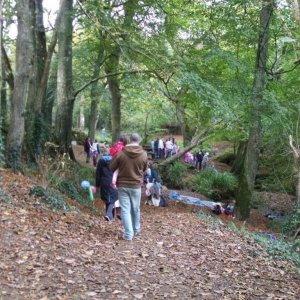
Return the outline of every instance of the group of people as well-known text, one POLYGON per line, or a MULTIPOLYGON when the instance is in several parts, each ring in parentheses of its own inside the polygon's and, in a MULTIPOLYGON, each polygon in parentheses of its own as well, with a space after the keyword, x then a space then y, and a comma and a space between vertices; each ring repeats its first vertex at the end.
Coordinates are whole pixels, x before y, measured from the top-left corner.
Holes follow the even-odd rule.
MULTIPOLYGON (((127 135, 121 134, 119 140, 114 146, 101 148, 96 139, 92 144, 90 137, 86 141, 84 147, 87 157, 87 163, 92 155, 96 169, 96 186, 101 198, 105 203, 105 219, 110 222, 116 217, 122 220, 124 230, 123 239, 128 240, 132 240, 141 231, 140 222, 140 206, 142 191, 141 187, 145 183, 148 199, 150 202, 152 195, 156 199, 160 199, 161 180, 158 171, 157 165, 148 160, 147 152, 140 145, 141 138, 138 133, 133 133, 128 139, 127 135)), ((164 143, 162 139, 158 138, 152 142, 153 152, 156 158, 166 158, 178 153, 179 149, 174 138, 169 138, 164 143)), ((194 155, 188 152, 185 155, 185 162, 192 163, 197 168, 204 170, 208 164, 208 152, 199 151, 194 155)))
POLYGON ((115 204, 118 200, 120 207, 120 215, 117 207, 116 213, 122 221, 124 229, 123 239, 128 240, 132 240, 140 231, 140 213, 141 191, 144 175, 147 169, 148 161, 147 154, 140 145, 141 138, 137 133, 133 133, 129 138, 125 135, 121 135, 119 140, 112 148, 104 148, 101 156, 97 163, 96 170, 96 187, 100 194, 101 199, 105 202, 106 209, 105 218, 109 222, 114 218, 114 207, 119 206, 115 204))
POLYGON ((153 152, 155 158, 157 159, 161 159, 171 157, 171 156, 179 153, 180 151, 180 149, 174 137, 167 138, 166 141, 165 139, 156 137, 158 138, 152 140, 151 142, 152 154, 153 152))
POLYGON ((184 157, 184 161, 187 163, 192 164, 195 168, 199 170, 206 170, 209 164, 209 152, 205 152, 201 150, 198 151, 198 152, 194 154, 190 152, 186 152, 184 157))
POLYGON ((96 139, 93 142, 90 137, 85 140, 84 147, 84 151, 86 154, 86 163, 89 163, 90 161, 91 156, 92 158, 94 167, 95 166, 96 166, 98 158, 101 152, 100 145, 96 139))

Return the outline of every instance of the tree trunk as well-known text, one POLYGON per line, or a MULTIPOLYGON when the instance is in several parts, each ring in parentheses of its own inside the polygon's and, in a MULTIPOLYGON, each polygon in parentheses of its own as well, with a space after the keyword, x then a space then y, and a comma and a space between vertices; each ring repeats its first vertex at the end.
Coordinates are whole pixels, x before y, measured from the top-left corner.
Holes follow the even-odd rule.
MULTIPOLYGON (((119 78, 116 76, 112 77, 108 77, 107 80, 109 88, 112 98, 112 104, 111 119, 112 125, 112 141, 113 143, 117 141, 119 137, 121 129, 121 95, 119 78)), ((121 49, 119 44, 115 44, 112 48, 108 61, 106 65, 106 74, 117 72, 119 69, 119 64, 121 49)), ((123 26, 123 30, 129 30, 131 26, 136 8, 138 4, 138 0, 127 0, 124 5, 124 10, 125 16, 123 26)), ((128 42, 128 34, 122 34, 121 36, 124 40, 128 42)))
POLYGON ((84 98, 82 93, 82 96, 79 103, 80 108, 79 117, 79 129, 82 133, 84 131, 85 123, 84 109, 83 102, 84 98))
MULTIPOLYGON (((2 57, 3 57, 2 53, 3 37, 3 24, 2 5, 2 0, 0 0, 0 82, 1 86, 0 97, 0 117, 2 117, 2 111, 3 99, 5 96, 5 103, 6 101, 5 93, 2 92, 5 91, 5 83, 4 78, 5 74, 4 72, 3 61, 2 57)), ((0 129, 2 129, 2 119, 0 119, 0 129)), ((2 136, 1 132, 0 131, 0 136, 2 136)))
POLYGON ((300 22, 300 0, 289 0, 290 4, 292 5, 294 16, 297 22, 300 22))
POLYGON ((184 95, 179 95, 179 96, 176 102, 177 119, 178 119, 180 125, 181 131, 183 138, 183 145, 186 146, 190 144, 193 137, 195 133, 195 129, 193 130, 189 125, 189 119, 185 112, 185 108, 181 105, 181 101, 180 98, 184 95))
MULTIPOLYGON (((98 86, 98 82, 96 80, 91 86, 91 100, 89 124, 88 123, 89 128, 88 135, 91 139, 94 139, 95 137, 96 126, 98 121, 99 113, 99 109, 98 109, 100 97, 99 98, 99 93, 97 90, 98 86)), ((93 78, 95 78, 99 77, 100 71, 101 63, 103 60, 104 55, 103 38, 101 38, 96 62, 94 67, 93 78)), ((102 37, 101 33, 100 36, 102 37)))
POLYGON ((46 38, 45 29, 43 23, 43 11, 42 0, 32 0, 30 5, 31 13, 32 42, 34 55, 33 54, 32 71, 30 75, 28 97, 25 121, 26 135, 25 133, 24 151, 29 161, 34 162, 39 154, 40 155, 43 145, 48 135, 46 133, 48 130, 41 113, 41 104, 38 100, 37 94, 41 83, 41 79, 45 68, 45 62, 47 53, 46 50, 46 38))
POLYGON ((237 175, 240 175, 242 170, 244 161, 243 162, 244 156, 244 154, 246 149, 247 143, 243 141, 240 141, 238 147, 236 157, 232 166, 231 171, 233 173, 237 175))
POLYGON ((21 150, 24 137, 24 112, 28 93, 29 77, 31 70, 31 65, 33 50, 31 42, 32 41, 31 26, 31 19, 29 1, 25 0, 18 0, 16 3, 17 14, 18 18, 18 30, 16 46, 16 71, 14 89, 12 99, 12 108, 11 117, 7 141, 6 158, 8 166, 16 169, 20 169, 21 155, 21 150))
POLYGON ((300 207, 300 148, 298 143, 296 141, 296 145, 294 145, 292 136, 290 134, 289 139, 289 144, 292 150, 294 159, 295 173, 297 179, 296 188, 296 201, 299 207, 300 207))
MULTIPOLYGON (((112 110, 111 108, 112 136, 112 143, 115 143, 118 139, 120 135, 121 127, 121 95, 119 79, 116 75, 112 77, 108 77, 107 80, 109 88, 111 95, 111 102, 112 110)), ((121 51, 119 45, 115 45, 115 46, 111 54, 106 66, 106 74, 117 72, 118 71, 120 55, 121 51)))
POLYGON ((260 30, 257 54, 255 72, 255 76, 253 86, 253 92, 250 105, 250 125, 249 136, 245 150, 243 159, 243 163, 241 173, 239 177, 239 184, 237 194, 237 213, 239 218, 243 220, 249 217, 254 188, 255 178, 257 172, 261 137, 261 116, 263 100, 263 95, 265 87, 267 56, 269 37, 268 35, 270 22, 274 4, 272 0, 263 0, 262 5, 263 5, 260 17, 260 30))
POLYGON ((63 11, 62 19, 58 33, 58 59, 57 82, 57 102, 58 100, 57 108, 55 130, 55 136, 59 145, 61 150, 65 153, 69 153, 69 149, 71 145, 72 123, 73 117, 74 97, 72 93, 72 39, 73 27, 72 23, 73 19, 73 0, 62 0, 61 4, 63 11))
MULTIPOLYGON (((47 86, 49 78, 51 64, 54 51, 57 43, 58 29, 60 25, 62 17, 63 11, 63 5, 64 1, 61 1, 59 9, 52 34, 52 37, 48 47, 48 50, 44 59, 44 66, 43 71, 40 75, 41 77, 39 85, 37 92, 37 98, 36 102, 40 112, 41 110, 42 112, 44 106, 47 101, 47 95, 46 97, 47 90, 47 86)), ((48 125, 51 126, 51 123, 48 125)))

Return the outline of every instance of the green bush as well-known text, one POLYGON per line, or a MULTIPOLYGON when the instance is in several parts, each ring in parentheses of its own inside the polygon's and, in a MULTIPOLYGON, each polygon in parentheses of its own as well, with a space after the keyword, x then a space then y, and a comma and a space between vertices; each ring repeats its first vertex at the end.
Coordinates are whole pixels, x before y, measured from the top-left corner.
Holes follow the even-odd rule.
POLYGON ((174 162, 176 163, 171 164, 167 167, 166 176, 166 180, 170 186, 174 187, 175 188, 181 188, 183 185, 183 178, 187 175, 187 171, 188 169, 187 165, 179 162, 174 162))
POLYGON ((14 171, 20 171, 22 168, 22 164, 20 160, 21 147, 19 145, 15 145, 15 146, 11 148, 7 154, 6 165, 7 163, 8 168, 10 168, 14 171))
POLYGON ((11 200, 9 196, 7 195, 5 191, 0 188, 0 200, 1 200, 6 203, 9 203, 11 200))
MULTIPOLYGON (((90 202, 89 200, 86 199, 88 198, 81 195, 81 194, 76 187, 76 186, 73 182, 67 181, 61 181, 57 186, 59 190, 78 202, 83 205, 89 207, 91 203, 90 202)), ((86 191, 85 193, 87 193, 86 191)))
MULTIPOLYGON (((0 170, 1 170, 5 163, 5 159, 4 155, 5 147, 3 139, 1 127, 0 129, 0 170)), ((0 119, 0 125, 2 122, 0 117, 0 119)))
POLYGON ((254 240, 258 243, 263 246, 267 253, 274 257, 291 261, 300 267, 300 258, 299 251, 299 244, 296 239, 293 243, 289 243, 281 239, 277 239, 273 237, 273 236, 269 234, 259 233, 250 232, 244 228, 239 228, 232 222, 228 224, 228 228, 234 232, 241 234, 246 237, 254 240))
POLYGON ((203 194, 207 196, 211 196, 214 192, 214 190, 218 190, 222 192, 232 192, 237 188, 238 184, 237 178, 231 173, 226 172, 222 173, 223 172, 217 172, 209 168, 209 169, 206 170, 199 173, 195 180, 196 188, 196 192, 203 194))
POLYGON ((300 209, 299 205, 294 205, 290 214, 284 223, 282 227, 282 233, 285 235, 291 236, 295 235, 296 231, 299 229, 300 225, 300 209))
POLYGON ((30 194, 33 195, 40 197, 45 203, 49 204, 52 210, 61 210, 68 211, 70 208, 68 204, 65 201, 62 195, 57 191, 53 189, 46 189, 41 186, 36 186, 32 188, 31 187, 30 194))
POLYGON ((232 153, 234 152, 225 151, 225 152, 221 154, 218 156, 217 156, 216 160, 223 163, 230 165, 232 165, 232 164, 236 158, 236 154, 232 153))

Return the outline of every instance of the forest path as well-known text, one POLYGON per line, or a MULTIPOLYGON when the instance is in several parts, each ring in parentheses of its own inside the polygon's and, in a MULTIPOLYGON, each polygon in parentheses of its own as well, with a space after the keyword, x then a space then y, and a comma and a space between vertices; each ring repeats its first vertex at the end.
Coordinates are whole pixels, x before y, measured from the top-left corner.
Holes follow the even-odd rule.
POLYGON ((30 187, 37 183, 27 177, 4 171, 0 185, 2 195, 7 194, 0 202, 0 299, 153 299, 297 299, 300 293, 299 274, 293 264, 280 260, 275 260, 267 254, 263 247, 257 244, 254 240, 233 232, 222 223, 205 221, 197 216, 197 208, 169 201, 169 207, 165 208, 142 205, 142 233, 130 243, 119 239, 122 229, 120 221, 109 223, 104 221, 102 212, 84 212, 75 207, 69 212, 63 214, 50 211, 40 200, 29 194, 30 187))

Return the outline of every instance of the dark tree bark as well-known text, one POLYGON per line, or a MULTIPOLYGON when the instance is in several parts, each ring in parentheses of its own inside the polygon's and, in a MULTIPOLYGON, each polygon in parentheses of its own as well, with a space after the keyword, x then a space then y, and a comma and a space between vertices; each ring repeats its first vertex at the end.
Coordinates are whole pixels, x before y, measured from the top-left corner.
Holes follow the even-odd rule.
MULTIPOLYGON (((49 136, 51 128, 51 123, 48 123, 43 110, 44 106, 46 106, 46 93, 52 57, 57 41, 57 28, 61 19, 62 9, 59 10, 56 20, 55 27, 52 34, 52 38, 47 53, 46 44, 46 36, 43 21, 43 11, 42 0, 31 0, 32 30, 32 44, 34 49, 33 66, 31 74, 28 94, 27 111, 25 122, 25 126, 26 130, 24 148, 28 160, 34 162, 43 150, 44 145, 49 136)), ((50 111, 52 114, 52 109, 50 111)))
POLYGON ((295 170, 295 175, 297 179, 296 190, 296 201, 299 207, 300 207, 300 148, 296 141, 295 145, 292 137, 290 134, 289 139, 289 144, 291 148, 293 153, 295 170))
POLYGON ((46 132, 47 128, 45 127, 41 113, 41 104, 37 102, 37 92, 40 85, 41 78, 44 71, 46 55, 46 38, 45 29, 43 23, 43 11, 42 0, 30 0, 31 20, 31 42, 33 49, 32 67, 29 78, 28 98, 26 106, 25 127, 24 153, 29 161, 34 162, 41 151, 42 145, 46 140, 46 132))
MULTIPOLYGON (((112 141, 113 143, 117 141, 119 137, 121 130, 121 95, 119 77, 108 77, 107 82, 111 93, 112 101, 111 121, 112 123, 112 141)), ((109 58, 107 62, 105 70, 107 74, 112 73, 118 72, 119 68, 119 63, 121 51, 121 47, 120 44, 115 43, 110 53, 109 58)), ((124 5, 124 9, 125 15, 124 22, 122 27, 127 30, 129 30, 131 26, 136 8, 138 4, 138 0, 128 0, 124 5)), ((122 34, 121 36, 124 41, 128 42, 129 38, 127 34, 122 34)))
MULTIPOLYGON (((0 129, 2 129, 3 115, 2 110, 3 112, 3 105, 5 105, 6 101, 5 84, 4 76, 5 77, 3 62, 2 56, 3 57, 2 53, 3 37, 3 24, 2 5, 2 0, 0 0, 0 83, 1 87, 0 96, 0 118, 1 116, 0 125, 0 129)), ((1 132, 0 131, 0 136, 2 136, 1 132)))
MULTIPOLYGON (((111 107, 112 137, 112 143, 117 141, 121 131, 121 96, 119 79, 116 75, 115 77, 107 77, 107 81, 111 95, 111 107)), ((117 72, 119 67, 119 62, 121 50, 119 46, 120 45, 116 45, 111 53, 106 65, 105 69, 107 74, 117 72)))
MULTIPOLYGON (((95 137, 96 126, 98 121, 99 113, 99 109, 98 109, 100 97, 99 93, 97 90, 98 86, 98 82, 94 82, 91 86, 91 105, 89 122, 88 127, 89 128, 88 135, 90 138, 94 139, 95 137)), ((97 59, 95 63, 93 75, 93 79, 99 77, 101 65, 103 61, 104 57, 104 42, 102 34, 100 34, 100 46, 99 44, 97 59)))
POLYGON ((32 19, 29 1, 25 0, 20 0, 16 2, 18 22, 18 30, 16 48, 16 71, 13 95, 12 98, 12 108, 11 117, 7 141, 6 158, 8 166, 16 169, 20 167, 21 157, 21 149, 24 137, 24 113, 28 90, 29 80, 29 75, 31 71, 31 66, 33 50, 32 44, 31 17, 32 19))
POLYGON ((57 102, 58 100, 55 129, 55 136, 59 145, 61 150, 65 153, 69 153, 71 146, 72 121, 74 102, 74 97, 72 93, 72 39, 73 27, 72 23, 73 19, 73 0, 63 0, 61 5, 63 10, 62 20, 58 32, 58 59, 57 82, 57 102))
POLYGON ((237 175, 240 175, 243 167, 244 161, 243 162, 244 156, 244 154, 246 149, 247 143, 243 141, 239 143, 237 151, 236 157, 232 166, 231 171, 233 173, 237 175))
POLYGON ((273 0, 262 0, 262 8, 260 18, 260 30, 257 54, 252 96, 251 100, 250 117, 250 127, 249 136, 242 160, 243 164, 241 169, 241 173, 239 177, 239 184, 237 194, 236 196, 237 200, 236 204, 238 217, 243 220, 249 217, 254 188, 255 178, 257 172, 260 148, 261 136, 261 118, 263 99, 263 95, 265 87, 266 73, 267 59, 269 36, 269 27, 274 5, 273 0))

